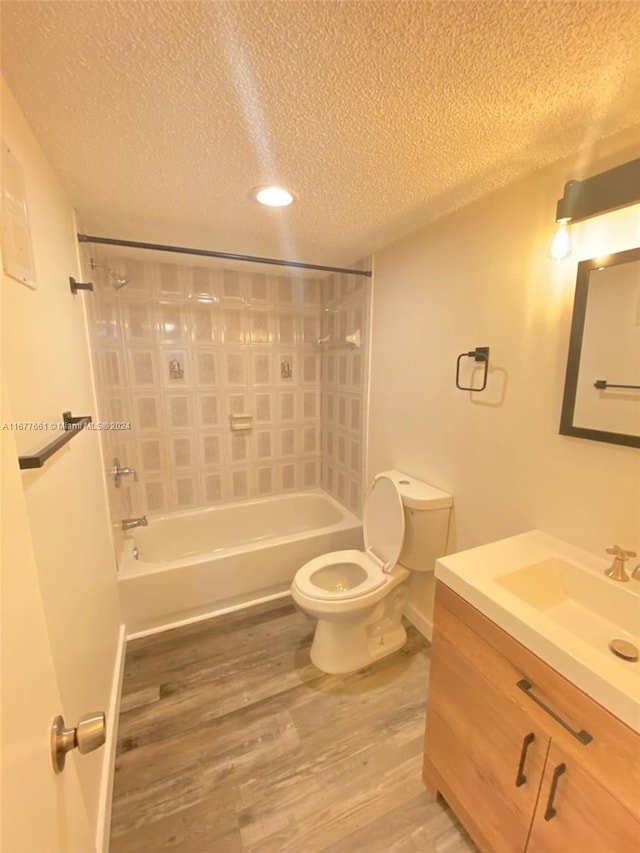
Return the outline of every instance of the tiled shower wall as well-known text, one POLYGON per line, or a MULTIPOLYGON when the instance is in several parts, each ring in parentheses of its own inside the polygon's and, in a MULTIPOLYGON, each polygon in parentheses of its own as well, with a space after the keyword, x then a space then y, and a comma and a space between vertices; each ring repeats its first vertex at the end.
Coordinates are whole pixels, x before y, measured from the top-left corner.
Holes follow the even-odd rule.
POLYGON ((96 291, 89 300, 92 344, 100 421, 131 424, 131 429, 111 429, 101 432, 107 464, 114 458, 138 471, 139 482, 124 478, 120 490, 108 483, 114 526, 124 516, 180 510, 322 486, 356 511, 360 509, 368 315, 367 298, 369 279, 353 276, 310 279, 222 270, 181 264, 162 264, 109 256, 97 260, 129 278, 129 284, 116 291, 104 269, 91 272, 96 291), (361 348, 335 348, 331 342, 360 329, 361 348), (252 431, 232 432, 232 415, 252 415, 252 431))
MULTIPOLYGON (((353 275, 337 274, 322 281, 322 338, 327 340, 322 345, 322 477, 322 487, 357 514, 361 513, 365 472, 364 467, 368 396, 368 364, 371 297, 371 278, 353 275), (352 344, 355 339, 359 346, 352 344)), ((367 269, 366 264, 362 263, 358 268, 367 269)))

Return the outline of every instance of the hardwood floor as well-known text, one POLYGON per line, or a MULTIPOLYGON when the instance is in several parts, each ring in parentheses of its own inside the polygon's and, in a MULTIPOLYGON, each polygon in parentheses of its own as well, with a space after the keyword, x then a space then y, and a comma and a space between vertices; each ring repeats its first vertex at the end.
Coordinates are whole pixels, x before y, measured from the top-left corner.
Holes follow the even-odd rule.
POLYGON ((445 805, 434 800, 422 786, 421 768, 429 645, 410 625, 406 647, 369 667, 345 676, 324 675, 312 665, 308 655, 315 625, 288 598, 128 643, 118 738, 111 834, 111 853, 153 853, 168 850, 184 853, 392 853, 461 853, 476 850, 445 805))

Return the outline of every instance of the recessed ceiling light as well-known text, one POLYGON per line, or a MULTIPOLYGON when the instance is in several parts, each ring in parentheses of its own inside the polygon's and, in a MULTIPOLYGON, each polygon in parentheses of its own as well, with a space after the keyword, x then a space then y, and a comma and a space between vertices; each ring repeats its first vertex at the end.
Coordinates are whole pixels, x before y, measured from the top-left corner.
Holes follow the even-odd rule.
POLYGON ((282 207, 290 205, 293 201, 293 194, 284 188, 272 185, 263 187, 256 188, 253 192, 255 199, 261 204, 272 207, 282 207))

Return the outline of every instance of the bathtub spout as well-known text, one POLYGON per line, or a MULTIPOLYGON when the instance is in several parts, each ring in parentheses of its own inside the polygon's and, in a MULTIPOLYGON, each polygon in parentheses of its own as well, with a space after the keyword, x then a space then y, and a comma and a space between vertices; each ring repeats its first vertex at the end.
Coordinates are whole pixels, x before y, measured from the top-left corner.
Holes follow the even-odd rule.
POLYGON ((126 531, 134 528, 139 527, 148 526, 148 521, 146 515, 139 518, 130 518, 122 520, 122 529, 126 531))

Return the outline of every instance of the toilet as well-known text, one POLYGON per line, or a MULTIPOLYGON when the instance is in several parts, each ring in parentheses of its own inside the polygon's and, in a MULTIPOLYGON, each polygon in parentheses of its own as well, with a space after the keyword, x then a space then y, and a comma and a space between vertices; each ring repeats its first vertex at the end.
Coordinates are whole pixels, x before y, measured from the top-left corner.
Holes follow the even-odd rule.
POLYGON ((409 596, 408 580, 413 572, 433 572, 435 560, 445 553, 453 499, 450 495, 395 469, 377 475, 366 499, 363 521, 365 551, 351 550, 335 551, 310 560, 297 571, 291 587, 292 597, 300 608, 318 620, 311 650, 311 660, 321 671, 336 674, 355 671, 401 648, 407 639, 401 617, 409 596))

